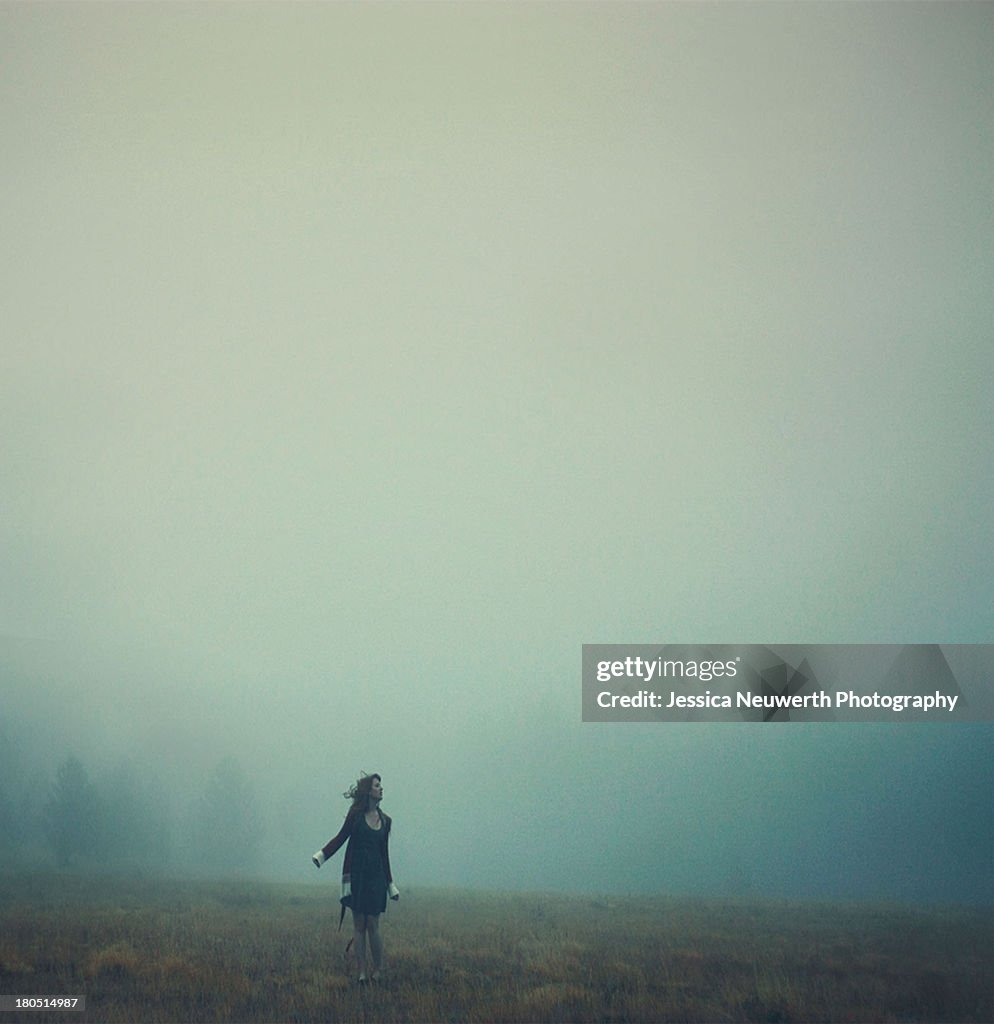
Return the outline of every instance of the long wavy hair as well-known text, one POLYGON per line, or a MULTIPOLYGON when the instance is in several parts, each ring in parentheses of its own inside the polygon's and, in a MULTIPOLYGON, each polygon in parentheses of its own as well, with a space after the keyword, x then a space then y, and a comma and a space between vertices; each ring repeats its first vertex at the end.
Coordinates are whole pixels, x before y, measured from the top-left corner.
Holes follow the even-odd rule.
POLYGON ((363 772, 358 780, 342 795, 352 801, 350 811, 365 811, 368 805, 370 791, 374 780, 383 781, 378 773, 367 774, 363 772))

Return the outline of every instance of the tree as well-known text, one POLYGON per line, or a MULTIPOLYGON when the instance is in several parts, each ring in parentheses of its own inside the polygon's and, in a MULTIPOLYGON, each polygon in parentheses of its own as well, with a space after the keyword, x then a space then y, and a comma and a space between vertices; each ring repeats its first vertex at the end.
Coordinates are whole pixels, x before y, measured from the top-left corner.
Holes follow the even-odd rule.
POLYGON ((101 818, 101 806, 95 787, 91 784, 84 765, 75 756, 69 756, 59 766, 44 809, 44 825, 45 833, 60 863, 72 864, 79 858, 86 859, 100 854, 101 818))
POLYGON ((201 858, 207 867, 240 870, 250 869, 257 864, 259 855, 260 827, 255 792, 237 760, 229 757, 219 762, 210 775, 199 809, 199 843, 201 858))

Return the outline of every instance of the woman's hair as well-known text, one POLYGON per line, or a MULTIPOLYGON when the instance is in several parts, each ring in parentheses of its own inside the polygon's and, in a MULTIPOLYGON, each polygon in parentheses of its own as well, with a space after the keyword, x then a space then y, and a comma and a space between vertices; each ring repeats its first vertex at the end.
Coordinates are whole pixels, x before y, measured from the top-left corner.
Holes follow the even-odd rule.
POLYGON ((360 777, 342 796, 352 801, 350 810, 365 810, 368 804, 368 800, 373 780, 383 781, 378 773, 361 773, 360 777))

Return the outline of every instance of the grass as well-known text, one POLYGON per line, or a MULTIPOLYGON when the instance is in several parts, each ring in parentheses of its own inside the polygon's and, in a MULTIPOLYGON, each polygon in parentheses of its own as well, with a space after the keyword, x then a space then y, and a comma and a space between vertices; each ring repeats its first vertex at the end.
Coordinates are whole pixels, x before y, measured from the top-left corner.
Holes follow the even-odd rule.
POLYGON ((86 1013, 4 1012, 2 1021, 153 1022, 240 1021, 479 1022, 830 1022, 989 1022, 994 1019, 994 916, 989 908, 919 908, 857 904, 801 904, 767 900, 617 899, 410 889, 390 908, 381 926, 387 959, 383 983, 369 991, 357 987, 346 972, 347 923, 340 934, 334 887, 60 875, 0 875, 0 994, 86 995, 86 1013))

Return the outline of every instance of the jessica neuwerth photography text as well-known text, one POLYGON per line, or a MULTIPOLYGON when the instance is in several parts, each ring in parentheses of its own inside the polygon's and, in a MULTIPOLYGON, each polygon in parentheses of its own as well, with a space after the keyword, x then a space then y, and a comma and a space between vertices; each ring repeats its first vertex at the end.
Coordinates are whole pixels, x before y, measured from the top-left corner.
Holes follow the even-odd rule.
POLYGON ((677 645, 589 645, 583 645, 582 706, 584 722, 653 721, 670 722, 693 721, 769 721, 993 722, 994 645, 677 645))

